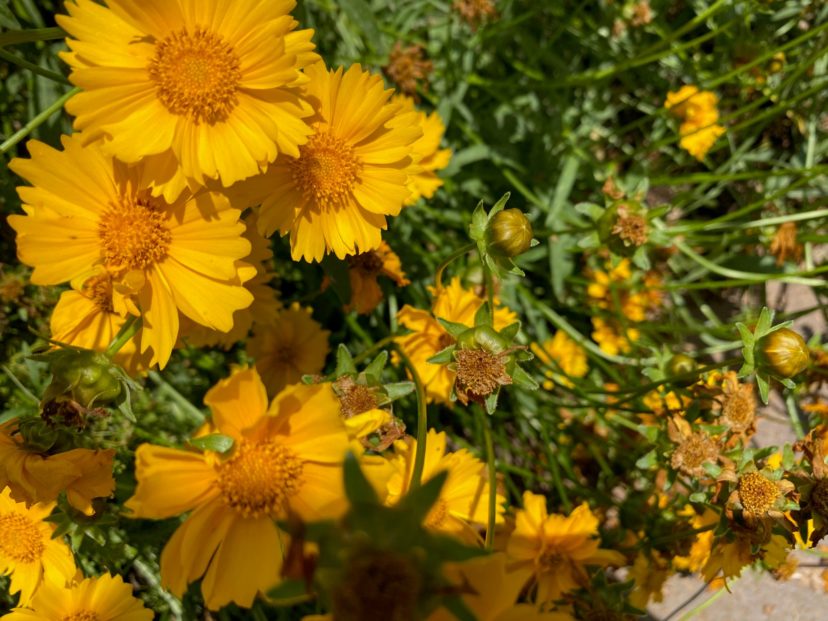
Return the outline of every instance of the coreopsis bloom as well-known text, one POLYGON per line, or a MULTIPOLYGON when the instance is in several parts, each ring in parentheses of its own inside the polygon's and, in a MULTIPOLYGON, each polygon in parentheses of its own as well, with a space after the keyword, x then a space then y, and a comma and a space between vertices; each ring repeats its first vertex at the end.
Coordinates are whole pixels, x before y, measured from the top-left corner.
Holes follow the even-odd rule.
POLYGON ((409 177, 408 186, 412 193, 405 203, 409 205, 415 204, 420 198, 431 198, 439 187, 443 186, 443 181, 437 176, 436 172, 448 166, 452 155, 451 149, 440 149, 440 143, 445 131, 445 125, 436 110, 430 114, 416 110, 414 100, 402 94, 394 97, 392 101, 398 103, 405 112, 416 112, 419 124, 423 132, 422 136, 414 143, 413 148, 417 158, 417 172, 409 177))
POLYGON ((754 529, 737 528, 731 525, 731 533, 713 542, 709 558, 700 571, 705 581, 710 582, 721 573, 721 577, 725 582, 729 579, 740 575, 744 567, 752 564, 758 560, 762 561, 764 566, 772 570, 781 565, 786 561, 791 548, 784 536, 776 534, 770 534, 769 530, 762 528, 754 529))
POLYGON ((609 355, 613 356, 623 353, 628 353, 632 348, 632 344, 640 338, 640 330, 631 327, 623 328, 615 321, 608 321, 599 317, 592 317, 593 331, 591 335, 602 351, 609 355))
POLYGON ((552 339, 548 339, 541 345, 532 343, 531 350, 545 367, 544 374, 548 379, 544 383, 544 388, 548 390, 552 389, 555 383, 571 387, 573 384, 570 378, 582 378, 588 373, 588 365, 586 351, 563 331, 559 329, 552 339))
POLYGON ((587 566, 623 565, 625 561, 624 556, 618 552, 600 548, 598 537, 598 520, 586 503, 579 506, 568 516, 547 513, 546 498, 527 491, 523 496, 523 509, 517 511, 515 529, 508 540, 506 552, 514 562, 515 569, 523 567, 532 568, 532 584, 536 587, 538 604, 558 599, 562 594, 588 584, 587 566))
POLYGON ((66 492, 67 499, 74 508, 90 516, 94 514, 92 499, 111 496, 115 487, 112 471, 115 449, 95 450, 80 448, 54 454, 42 453, 26 446, 21 435, 17 431, 17 421, 12 421, 0 426, 0 488, 8 487, 14 500, 29 503, 47 503, 55 501, 61 492, 66 492))
MULTIPOLYGON (((426 439, 426 455, 422 481, 426 481, 443 471, 447 472, 448 476, 438 498, 424 522, 425 527, 430 530, 454 536, 472 544, 478 542, 480 537, 471 524, 484 525, 488 523, 488 500, 489 490, 485 464, 473 456, 465 449, 446 453, 447 434, 430 429, 426 439)), ((396 471, 388 482, 388 495, 386 501, 388 505, 395 505, 410 489, 417 444, 414 438, 394 442, 395 456, 392 462, 396 471)), ((502 523, 504 497, 497 495, 497 522, 502 523)))
POLYGON ((18 256, 23 263, 33 266, 32 283, 42 285, 71 282, 97 293, 96 285, 89 287, 89 279, 100 279, 102 271, 110 276, 112 296, 109 302, 95 293, 93 299, 102 311, 111 308, 123 316, 140 312, 142 323, 140 354, 152 350, 151 364, 165 365, 179 334, 179 311, 197 323, 225 332, 233 327, 233 312, 251 304, 252 296, 241 284, 254 275, 239 261, 250 253, 250 243, 242 237, 244 229, 239 210, 230 208, 227 198, 217 193, 204 193, 193 199, 187 192, 172 204, 153 196, 142 182, 143 164, 129 167, 104 154, 99 142, 84 147, 77 136, 63 136, 63 152, 36 141, 27 143, 32 159, 14 159, 8 167, 35 185, 18 189, 26 215, 9 215, 8 222, 17 233, 18 256))
POLYGON ((125 504, 134 517, 161 519, 192 512, 167 543, 161 555, 161 582, 179 598, 190 583, 203 577, 201 588, 207 606, 213 610, 231 602, 249 608, 257 594, 278 583, 287 539, 273 521, 287 518, 289 512, 309 522, 338 516, 345 508, 342 465, 350 441, 339 414, 339 403, 329 384, 297 385, 286 388, 268 404, 265 388, 255 369, 239 369, 208 391, 204 401, 212 411, 212 429, 235 440, 231 451, 224 455, 210 451, 181 450, 142 443, 136 451, 136 492, 125 504))
POLYGON ((389 79, 396 84, 404 94, 416 97, 418 82, 422 82, 424 90, 427 90, 429 76, 433 70, 433 63, 425 58, 424 49, 421 45, 417 44, 404 47, 401 41, 397 41, 389 55, 389 61, 384 70, 389 79))
MULTIPOLYGON (((428 363, 428 359, 453 343, 455 339, 437 322, 437 317, 473 328, 475 314, 484 301, 472 291, 463 288, 459 278, 455 277, 448 286, 442 288, 438 291, 431 290, 434 299, 431 312, 418 309, 406 305, 397 313, 397 320, 402 326, 412 330, 411 334, 400 337, 397 341, 411 361, 425 386, 428 400, 449 404, 451 392, 456 373, 444 365, 428 363)), ((505 307, 496 305, 493 321, 495 330, 500 330, 517 321, 516 313, 505 307)))
POLYGON ((693 507, 689 505, 678 514, 690 517, 690 525, 696 533, 687 556, 677 556, 672 559, 672 563, 675 569, 687 571, 694 573, 699 572, 707 562, 710 556, 715 535, 714 526, 718 523, 720 518, 719 514, 706 507, 701 514, 696 514, 693 507))
POLYGON ((277 291, 269 285, 275 275, 272 266, 273 253, 268 239, 263 237, 256 229, 256 212, 249 212, 245 219, 247 227, 243 235, 251 244, 250 254, 243 260, 247 264, 242 270, 255 269, 255 276, 244 282, 244 286, 254 298, 249 307, 235 311, 233 318, 233 328, 227 332, 214 330, 183 317, 181 319, 181 328, 182 338, 189 344, 195 347, 220 347, 228 349, 246 337, 254 325, 268 325, 273 323, 282 307, 277 291))
POLYGON ((259 325, 247 343, 247 354, 255 360, 256 368, 261 375, 269 394, 274 395, 287 385, 299 382, 304 374, 316 374, 322 371, 329 348, 328 339, 330 331, 322 329, 321 325, 311 317, 311 309, 294 302, 290 307, 277 313, 270 323, 259 325))
POLYGON ((403 111, 389 100, 393 91, 385 89, 380 77, 363 70, 359 64, 330 71, 321 62, 307 68, 306 75, 310 80, 305 89, 308 98, 314 105, 314 115, 310 120, 314 134, 299 150, 298 157, 279 156, 265 173, 245 183, 244 191, 251 203, 261 202, 259 229, 266 237, 278 230, 282 236, 290 234, 291 253, 294 260, 319 261, 331 251, 339 258, 378 248, 381 240, 381 230, 387 228, 387 216, 397 216, 409 196, 408 179, 416 172, 414 145, 422 134, 416 113, 403 111))
POLYGON ((214 0, 148 0, 140 4, 111 0, 103 7, 87 0, 66 1, 69 16, 57 16, 58 24, 70 34, 67 44, 71 50, 60 55, 71 67, 70 82, 85 89, 66 104, 76 130, 83 130, 87 140, 101 138, 106 152, 129 164, 144 160, 143 176, 155 195, 162 193, 172 203, 186 186, 196 187, 216 179, 225 187, 258 173, 281 152, 293 158, 312 132, 305 119, 313 112, 295 88, 306 81, 300 69, 319 58, 313 53, 312 30, 293 31, 298 24, 289 14, 295 1, 242 0, 231 4, 214 0))
POLYGON ((672 573, 669 561, 662 556, 658 551, 653 550, 649 555, 642 551, 638 553, 632 566, 628 578, 634 579, 634 586, 629 598, 630 604, 642 610, 646 609, 648 602, 663 602, 663 588, 666 581, 672 573))
POLYGON ((379 286, 377 280, 379 276, 384 276, 390 279, 399 287, 405 286, 410 283, 402 269, 400 260, 387 243, 382 241, 379 248, 348 257, 349 273, 349 278, 351 289, 351 301, 345 310, 354 310, 360 314, 368 314, 378 306, 383 297, 382 291, 379 286))
POLYGON ((0 621, 152 621, 154 613, 145 607, 142 601, 134 596, 132 586, 125 583, 120 576, 113 576, 107 573, 97 577, 85 579, 77 583, 64 586, 63 581, 58 582, 45 581, 26 608, 17 608, 0 618, 0 621))
POLYGON ((72 578, 76 571, 74 559, 69 548, 61 538, 52 539, 56 526, 43 520, 51 513, 55 503, 34 504, 29 507, 23 502, 16 502, 11 496, 10 490, 7 486, 0 493, 0 573, 11 576, 9 594, 20 593, 19 605, 26 606, 40 586, 50 582, 64 583, 72 578))
POLYGON ((680 138, 680 146, 698 160, 702 160, 718 138, 725 132, 725 128, 717 123, 719 116, 717 107, 718 97, 711 91, 701 91, 694 85, 685 85, 675 92, 669 92, 665 101, 664 105, 673 115, 682 120, 679 130, 680 138))

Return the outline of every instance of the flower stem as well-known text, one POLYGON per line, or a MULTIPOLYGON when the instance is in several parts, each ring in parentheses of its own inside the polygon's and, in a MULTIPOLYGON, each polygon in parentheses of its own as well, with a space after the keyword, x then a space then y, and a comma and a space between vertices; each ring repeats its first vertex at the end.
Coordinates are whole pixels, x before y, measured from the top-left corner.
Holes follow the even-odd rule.
POLYGON ((148 376, 153 382, 159 386, 162 392, 169 396, 172 401, 188 414, 191 419, 197 424, 203 423, 205 419, 205 415, 182 395, 156 371, 152 370, 148 372, 148 376))
POLYGON ((46 69, 28 61, 17 55, 0 48, 0 58, 9 62, 15 64, 36 74, 59 83, 66 84, 71 84, 62 74, 46 69))
POLYGON ((489 492, 488 499, 488 514, 487 527, 485 541, 486 548, 491 550, 493 548, 497 506, 497 474, 494 449, 490 425, 489 416, 484 413, 483 410, 479 410, 487 456, 487 465, 489 492))
POLYGON ((0 47, 25 43, 47 40, 54 40, 64 38, 66 34, 61 28, 54 27, 45 28, 22 30, 13 30, 0 33, 0 47))
POLYGON ((67 101, 81 90, 80 88, 73 88, 54 102, 47 108, 34 117, 22 128, 16 132, 0 145, 0 153, 5 154, 13 147, 56 112, 60 110, 67 101))
POLYGON ((138 331, 141 327, 143 319, 139 316, 130 315, 122 326, 118 333, 105 351, 105 355, 110 359, 114 357, 121 349, 138 331))
POLYGON ((412 489, 420 486, 425 462, 427 433, 427 407, 425 389, 419 374, 410 359, 400 346, 395 343, 396 349, 400 357, 415 383, 418 409, 417 424, 417 443, 415 456, 410 485, 412 489))
POLYGON ((469 243, 453 252, 440 263, 435 273, 435 286, 438 291, 442 288, 442 275, 447 266, 452 262, 458 258, 473 250, 476 246, 474 243, 469 243))

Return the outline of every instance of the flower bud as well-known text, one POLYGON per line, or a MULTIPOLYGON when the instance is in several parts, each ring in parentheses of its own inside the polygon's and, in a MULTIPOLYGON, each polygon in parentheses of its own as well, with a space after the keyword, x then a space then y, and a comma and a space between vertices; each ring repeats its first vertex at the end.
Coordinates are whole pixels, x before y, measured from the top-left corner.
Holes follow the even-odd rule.
POLYGON ((53 353, 50 362, 53 378, 46 395, 47 398, 54 398, 60 395, 68 395, 83 407, 106 404, 115 400, 120 396, 123 390, 122 382, 111 362, 106 356, 87 350, 64 349, 53 353))
POLYGON ((487 228, 487 238, 489 251, 494 255, 513 258, 523 253, 530 248, 533 236, 533 228, 527 217, 518 209, 504 209, 493 216, 487 228))
POLYGON ((792 378, 806 369, 810 363, 810 352, 803 338, 796 332, 787 328, 782 328, 764 336, 758 343, 759 362, 780 378, 792 378))
POLYGON ((694 383, 697 379, 696 375, 689 376, 692 373, 696 371, 697 365, 694 359, 687 355, 683 354, 676 354, 670 358, 667 364, 666 370, 669 377, 672 378, 679 376, 688 375, 688 377, 685 377, 672 380, 674 384, 682 386, 688 386, 694 383))

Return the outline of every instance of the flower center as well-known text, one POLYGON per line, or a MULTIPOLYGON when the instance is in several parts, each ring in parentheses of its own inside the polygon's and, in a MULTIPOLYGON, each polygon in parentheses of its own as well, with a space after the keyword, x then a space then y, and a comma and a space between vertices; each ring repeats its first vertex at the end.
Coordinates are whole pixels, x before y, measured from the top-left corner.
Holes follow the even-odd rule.
POLYGON ((362 169, 362 164, 356 157, 352 147, 328 132, 322 132, 312 136, 306 144, 300 147, 300 157, 290 161, 294 182, 307 200, 314 201, 323 209, 335 208, 339 206, 358 180, 362 169))
POLYGON ((111 276, 107 273, 103 273, 89 278, 84 282, 82 287, 83 293, 86 297, 93 301, 100 311, 107 313, 113 312, 112 297, 112 289, 111 276))
POLYGON ((100 619, 97 613, 87 610, 82 610, 71 614, 64 616, 61 621, 99 621, 100 619))
POLYGON ((374 250, 351 256, 348 257, 348 262, 350 267, 360 270, 369 274, 377 274, 383 269, 383 260, 374 250))
POLYGON ((448 507, 446 502, 442 499, 438 499, 431 509, 425 520, 425 526, 430 529, 438 529, 445 521, 448 516, 448 507))
POLYGON ((217 468, 218 476, 218 485, 225 503, 234 510, 246 517, 274 516, 283 514, 285 502, 298 491, 302 483, 303 462, 288 448, 271 441, 257 442, 253 443, 242 440, 238 445, 233 456, 217 468))
POLYGON ((165 258, 172 238, 170 230, 165 226, 166 216, 162 209, 151 199, 125 196, 120 204, 109 209, 100 219, 99 230, 105 265, 109 270, 128 269, 139 270, 147 268, 165 258))
POLYGON ((197 124, 204 122, 210 124, 225 121, 238 103, 236 95, 241 77, 240 61, 233 49, 223 38, 199 26, 191 33, 184 29, 169 35, 156 46, 156 52, 148 67, 149 76, 156 86, 158 99, 173 114, 185 116, 197 124))
POLYGON ((751 385, 741 385, 727 397, 723 406, 723 412, 724 416, 731 424, 731 428, 735 431, 744 431, 751 427, 754 420, 756 406, 751 385))
POLYGON ((537 564, 542 572, 547 573, 553 573, 559 571, 564 564, 568 562, 568 558, 556 549, 547 549, 542 553, 538 559, 537 564))
POLYGON ((356 383, 350 376, 344 376, 333 383, 334 390, 339 399, 341 413, 343 417, 347 419, 375 408, 379 405, 375 389, 368 386, 356 383))
POLYGON ((693 475, 700 474, 699 469, 707 462, 714 462, 718 456, 718 452, 716 444, 706 433, 701 432, 692 434, 681 443, 674 453, 671 463, 674 468, 677 468, 688 474, 693 475))
POLYGON ((511 379, 506 372, 503 356, 493 354, 481 349, 461 349, 455 352, 456 368, 456 389, 459 399, 463 400, 463 392, 470 399, 484 398, 497 390, 499 386, 511 384, 511 379))
POLYGON ((34 522, 27 517, 16 513, 0 514, 0 555, 9 558, 18 563, 33 563, 41 558, 44 550, 44 546, 41 533, 34 522))
POLYGON ((746 513, 760 516, 766 514, 774 505, 780 492, 775 484, 756 471, 744 475, 740 478, 739 485, 739 496, 746 513))

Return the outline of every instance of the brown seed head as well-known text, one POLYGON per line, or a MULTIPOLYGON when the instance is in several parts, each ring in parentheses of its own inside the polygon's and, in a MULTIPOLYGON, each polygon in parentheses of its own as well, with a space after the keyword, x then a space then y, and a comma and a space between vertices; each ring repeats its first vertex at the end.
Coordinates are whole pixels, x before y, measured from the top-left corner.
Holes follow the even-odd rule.
POLYGON ((416 96, 418 81, 422 82, 423 89, 427 91, 429 74, 433 71, 433 63, 425 58, 423 46, 414 45, 403 48, 402 43, 397 41, 389 56, 389 61, 384 70, 387 76, 398 86, 401 91, 417 100, 416 96))
POLYGON ((779 497, 780 492, 775 482, 771 481, 757 471, 742 475, 739 481, 738 490, 741 504, 747 517, 763 517, 771 510, 779 497))
POLYGON ((458 399, 466 406, 470 400, 482 404, 488 396, 495 392, 500 386, 511 384, 512 380, 506 372, 504 357, 502 354, 493 354, 481 349, 461 349, 455 352, 456 368, 455 389, 458 399))
POLYGON ((672 467, 690 476, 697 477, 705 476, 706 472, 702 466, 706 463, 715 463, 719 455, 719 449, 717 444, 706 432, 696 432, 686 438, 681 442, 672 455, 671 462, 672 467))
POLYGON ((616 235, 627 245, 634 245, 637 247, 643 245, 648 240, 648 226, 646 218, 639 213, 634 213, 628 209, 624 204, 618 207, 616 222, 611 232, 616 235))
POLYGON ((340 401, 340 410, 343 417, 346 419, 378 407, 378 400, 375 388, 359 384, 353 380, 350 376, 344 376, 333 382, 333 388, 340 401))

